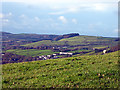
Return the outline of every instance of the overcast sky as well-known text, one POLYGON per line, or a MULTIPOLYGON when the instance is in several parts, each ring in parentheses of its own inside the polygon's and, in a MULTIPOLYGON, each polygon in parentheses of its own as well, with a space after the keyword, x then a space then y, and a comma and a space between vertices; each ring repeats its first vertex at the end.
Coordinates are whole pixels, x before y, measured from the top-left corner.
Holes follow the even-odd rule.
POLYGON ((0 21, 2 21, 2 30, 7 32, 16 33, 29 33, 48 34, 59 34, 74 33, 78 33, 82 35, 104 36, 107 37, 117 37, 118 35, 118 0, 2 0, 2 10, 0 13, 0 21))

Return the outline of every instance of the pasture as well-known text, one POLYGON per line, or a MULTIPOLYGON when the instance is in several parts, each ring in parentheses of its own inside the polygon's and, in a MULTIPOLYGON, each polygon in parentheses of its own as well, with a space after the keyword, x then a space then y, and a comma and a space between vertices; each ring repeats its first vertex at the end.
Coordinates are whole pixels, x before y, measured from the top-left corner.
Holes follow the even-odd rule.
POLYGON ((51 55, 55 53, 60 53, 58 52, 54 52, 50 50, 40 50, 34 49, 22 50, 15 49, 11 50, 7 50, 6 52, 10 52, 14 54, 28 56, 32 56, 32 57, 44 55, 51 55))
POLYGON ((118 51, 116 52, 110 53, 103 55, 95 55, 83 56, 64 58, 60 59, 56 59, 40 61, 24 62, 20 63, 16 63, 6 64, 2 65, 2 70, 3 68, 2 75, 3 76, 2 78, 3 88, 117 88, 119 87, 119 83, 118 78, 119 80, 119 75, 118 70, 119 70, 118 66, 119 62, 118 59, 120 56, 118 55, 118 51))

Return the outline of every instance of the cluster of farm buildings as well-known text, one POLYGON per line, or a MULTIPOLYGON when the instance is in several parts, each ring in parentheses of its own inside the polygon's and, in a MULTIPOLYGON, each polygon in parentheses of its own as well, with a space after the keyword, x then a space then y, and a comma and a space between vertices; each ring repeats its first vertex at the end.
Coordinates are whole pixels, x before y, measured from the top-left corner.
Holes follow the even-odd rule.
MULTIPOLYGON (((60 53, 56 53, 51 55, 46 55, 38 56, 39 60, 42 60, 53 59, 62 58, 58 56, 71 57, 73 57, 71 56, 76 54, 77 53, 64 52, 58 52, 60 53)), ((93 48, 93 51, 94 49, 95 53, 100 52, 102 52, 102 54, 104 54, 108 51, 105 49, 97 49, 93 48)))
POLYGON ((64 55, 68 57, 70 57, 75 53, 63 52, 59 52, 61 53, 57 53, 50 55, 45 55, 39 56, 37 57, 41 60, 54 59, 61 58, 58 56, 63 55, 64 55))

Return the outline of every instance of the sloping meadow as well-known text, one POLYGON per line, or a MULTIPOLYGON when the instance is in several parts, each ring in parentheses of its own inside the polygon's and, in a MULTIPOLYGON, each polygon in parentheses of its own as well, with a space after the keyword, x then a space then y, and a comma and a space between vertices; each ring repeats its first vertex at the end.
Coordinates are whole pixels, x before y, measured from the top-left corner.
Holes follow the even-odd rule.
POLYGON ((27 47, 31 46, 29 47, 33 46, 32 47, 38 46, 45 45, 51 46, 49 45, 53 46, 51 45, 71 45, 69 46, 76 45, 87 45, 92 44, 93 46, 93 42, 96 46, 96 44, 105 46, 108 45, 113 45, 119 42, 115 41, 117 39, 113 38, 107 38, 103 37, 89 36, 74 36, 76 37, 67 38, 56 41, 46 40, 44 40, 32 43, 23 45, 21 46, 29 46, 27 47))
POLYGON ((40 61, 25 62, 19 63, 15 63, 2 65, 2 74, 3 80, 2 78, 3 88, 101 88, 117 88, 119 87, 118 82, 119 76, 118 69, 119 71, 118 64, 118 60, 119 56, 118 55, 118 51, 116 52, 110 53, 103 55, 94 55, 84 56, 74 57, 59 59, 48 60, 40 61))

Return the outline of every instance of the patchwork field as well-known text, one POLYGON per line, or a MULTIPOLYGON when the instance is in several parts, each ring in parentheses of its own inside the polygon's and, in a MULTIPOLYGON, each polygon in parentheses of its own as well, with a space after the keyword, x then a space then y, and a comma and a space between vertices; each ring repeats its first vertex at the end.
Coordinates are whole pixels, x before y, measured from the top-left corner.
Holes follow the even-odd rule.
POLYGON ((34 49, 22 50, 15 49, 11 50, 7 50, 6 52, 10 52, 18 55, 30 56, 34 57, 35 56, 48 55, 50 55, 56 53, 60 53, 58 52, 54 52, 50 50, 40 50, 34 49))
POLYGON ((119 83, 118 78, 119 80, 119 75, 118 70, 119 70, 118 66, 119 62, 118 59, 120 56, 118 55, 118 51, 116 52, 110 53, 103 55, 92 55, 86 56, 72 57, 60 59, 46 60, 42 61, 38 61, 26 62, 18 63, 6 64, 2 65, 3 71, 2 72, 3 77, 2 81, 3 85, 3 88, 117 88, 119 87, 119 83))

